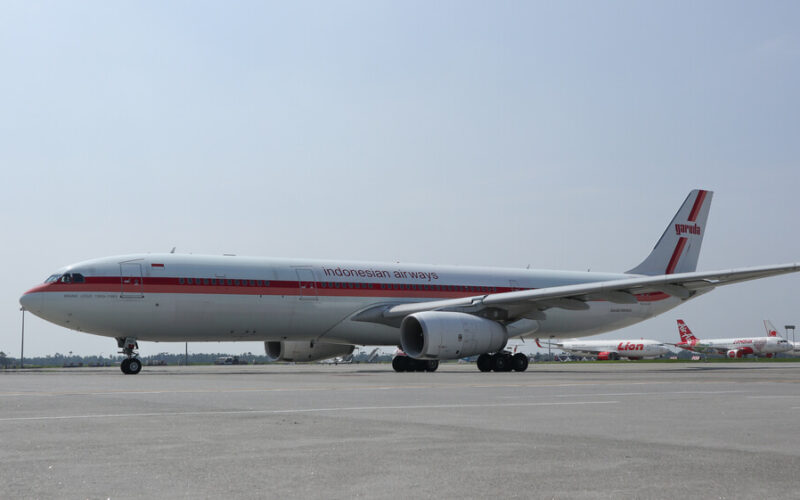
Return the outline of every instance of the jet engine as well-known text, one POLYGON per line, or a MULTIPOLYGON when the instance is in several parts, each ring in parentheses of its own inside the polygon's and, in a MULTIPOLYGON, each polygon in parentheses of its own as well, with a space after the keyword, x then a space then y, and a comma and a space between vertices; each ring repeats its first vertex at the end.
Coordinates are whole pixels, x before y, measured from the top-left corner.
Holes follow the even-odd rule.
POLYGON ((481 354, 502 351, 508 340, 508 335, 504 326, 495 321, 463 313, 428 311, 409 315, 403 319, 401 326, 401 348, 411 358, 432 360, 441 359, 456 359, 481 354))
POLYGON ((619 354, 615 352, 609 352, 605 351, 607 352, 601 352, 597 354, 597 361, 615 360, 619 360, 620 358, 619 354))
POLYGON ((734 349, 727 351, 727 357, 732 358, 741 358, 746 355, 750 354, 754 354, 753 348, 748 347, 741 347, 743 348, 734 349))
POLYGON ((286 361, 303 362, 316 361, 351 354, 356 346, 325 343, 310 341, 264 341, 265 346, 266 356, 270 362, 279 361, 286 361))

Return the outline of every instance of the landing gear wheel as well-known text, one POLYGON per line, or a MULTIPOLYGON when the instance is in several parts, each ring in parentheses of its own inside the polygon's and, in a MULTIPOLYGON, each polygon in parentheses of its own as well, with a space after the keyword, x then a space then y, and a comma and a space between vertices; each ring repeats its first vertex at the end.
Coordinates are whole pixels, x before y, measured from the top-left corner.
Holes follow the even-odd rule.
POLYGON ((478 356, 477 365, 478 369, 482 372, 488 372, 492 370, 493 364, 493 356, 486 354, 482 354, 478 356))
POLYGON ((131 374, 138 374, 141 370, 142 366, 141 361, 136 358, 133 358, 129 359, 128 369, 128 373, 131 374))
POLYGON ((494 358, 493 368, 495 372, 505 372, 511 370, 510 356, 503 354, 496 354, 494 358))
POLYGON ((409 358, 406 356, 395 356, 392 361, 392 365, 393 369, 397 372, 402 372, 409 371, 409 358))
POLYGON ((439 360, 429 360, 425 362, 425 371, 428 372, 435 372, 437 369, 439 364, 439 360))
POLYGON ((529 362, 528 358, 525 354, 517 353, 512 357, 511 364, 511 368, 515 371, 520 372, 524 372, 528 368, 529 362))
POLYGON ((142 366, 141 361, 136 358, 137 354, 138 344, 134 337, 121 337, 116 338, 118 346, 122 350, 119 352, 127 357, 121 361, 120 368, 124 374, 138 374, 141 370, 142 366))

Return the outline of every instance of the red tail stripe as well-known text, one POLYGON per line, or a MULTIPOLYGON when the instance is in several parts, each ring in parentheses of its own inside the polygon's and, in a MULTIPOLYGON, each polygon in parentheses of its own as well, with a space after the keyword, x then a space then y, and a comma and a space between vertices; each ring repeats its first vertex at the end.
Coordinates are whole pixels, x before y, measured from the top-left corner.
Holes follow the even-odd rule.
POLYGON ((699 191, 699 192, 692 209, 688 220, 691 222, 695 222, 702 206, 707 193, 708 192, 704 190, 699 191))
POLYGON ((687 239, 686 237, 681 237, 678 242, 664 274, 673 274, 686 243, 687 239))

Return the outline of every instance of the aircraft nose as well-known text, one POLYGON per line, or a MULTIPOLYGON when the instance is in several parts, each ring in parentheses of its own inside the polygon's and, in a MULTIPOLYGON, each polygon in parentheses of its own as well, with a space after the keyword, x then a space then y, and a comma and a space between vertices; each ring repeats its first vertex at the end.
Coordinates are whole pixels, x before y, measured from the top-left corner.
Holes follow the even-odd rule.
POLYGON ((22 307, 26 310, 32 312, 36 312, 40 311, 42 304, 42 293, 25 293, 20 297, 19 301, 22 307))

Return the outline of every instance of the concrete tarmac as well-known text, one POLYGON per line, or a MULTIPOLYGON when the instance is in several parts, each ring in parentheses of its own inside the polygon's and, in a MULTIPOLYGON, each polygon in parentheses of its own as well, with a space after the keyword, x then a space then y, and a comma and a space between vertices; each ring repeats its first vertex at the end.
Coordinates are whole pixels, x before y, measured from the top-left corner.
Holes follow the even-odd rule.
POLYGON ((749 362, 661 364, 632 363, 532 365, 526 373, 479 373, 474 365, 445 364, 435 373, 394 373, 389 365, 288 365, 181 367, 145 367, 138 376, 123 376, 118 368, 0 371, 0 498, 138 498, 142 497, 335 498, 800 498, 800 363, 749 362))

